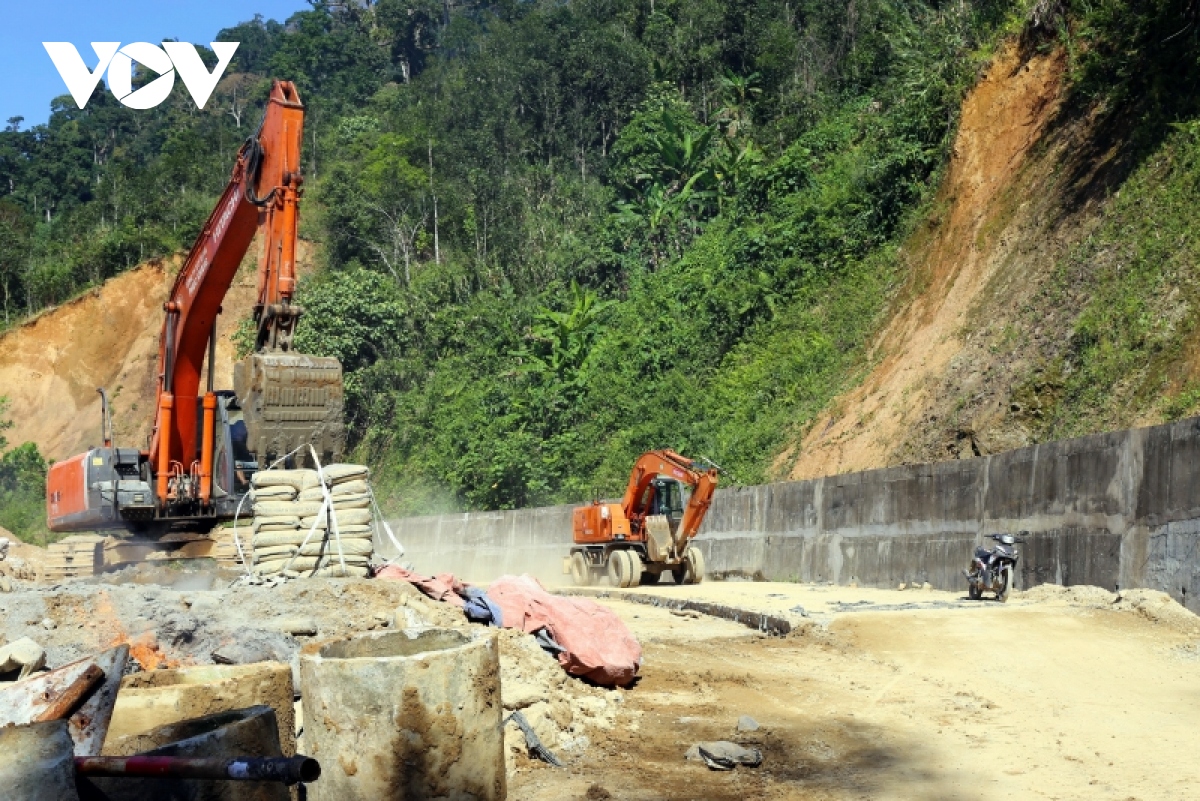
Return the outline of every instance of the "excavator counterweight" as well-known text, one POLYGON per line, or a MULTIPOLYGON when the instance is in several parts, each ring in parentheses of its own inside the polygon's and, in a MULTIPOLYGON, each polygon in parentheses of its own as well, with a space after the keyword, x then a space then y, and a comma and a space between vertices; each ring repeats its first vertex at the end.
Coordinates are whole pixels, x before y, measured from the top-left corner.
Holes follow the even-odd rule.
POLYGON ((52 531, 122 529, 157 536, 173 531, 204 531, 235 514, 254 471, 288 455, 296 462, 306 462, 311 444, 321 460, 338 460, 344 447, 342 368, 338 360, 293 352, 292 339, 303 310, 295 303, 297 226, 302 183, 300 151, 305 110, 292 83, 274 81, 260 127, 241 147, 229 182, 187 256, 165 304, 158 360, 158 389, 153 432, 145 449, 112 447, 106 415, 103 446, 51 466, 47 481, 47 523, 52 531), (236 366, 233 391, 214 388, 216 322, 225 296, 256 234, 262 236, 263 248, 258 268, 255 351, 236 366))

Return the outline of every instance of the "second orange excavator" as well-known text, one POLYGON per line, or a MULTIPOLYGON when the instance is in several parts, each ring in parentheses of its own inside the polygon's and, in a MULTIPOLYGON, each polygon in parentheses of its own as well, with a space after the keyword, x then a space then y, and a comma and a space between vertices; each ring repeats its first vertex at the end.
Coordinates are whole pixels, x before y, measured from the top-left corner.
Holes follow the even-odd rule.
POLYGON ((121 528, 156 538, 172 532, 203 532, 234 515, 255 470, 300 448, 295 457, 303 461, 312 446, 323 461, 337 460, 344 444, 342 367, 336 359, 298 354, 291 347, 301 308, 293 302, 296 286, 295 259, 302 177, 300 155, 305 111, 292 82, 274 81, 260 128, 240 149, 230 181, 183 264, 166 303, 158 357, 158 387, 154 429, 147 448, 113 446, 106 408, 102 420, 102 446, 52 465, 47 480, 47 518, 51 531, 90 531, 121 528), (253 312, 257 329, 254 352, 235 366, 233 391, 214 389, 216 325, 222 302, 256 233, 262 234, 263 250, 258 269, 258 298, 253 312), (201 392, 207 358, 207 387, 201 392))
POLYGON ((606 572, 613 586, 626 587, 660 581, 662 572, 670 572, 676 584, 694 584, 702 582, 705 572, 703 552, 690 542, 698 532, 718 483, 719 468, 709 463, 697 462, 668 449, 645 452, 635 463, 622 502, 618 504, 597 501, 573 511, 573 544, 569 561, 569 571, 576 585, 589 585, 606 572))

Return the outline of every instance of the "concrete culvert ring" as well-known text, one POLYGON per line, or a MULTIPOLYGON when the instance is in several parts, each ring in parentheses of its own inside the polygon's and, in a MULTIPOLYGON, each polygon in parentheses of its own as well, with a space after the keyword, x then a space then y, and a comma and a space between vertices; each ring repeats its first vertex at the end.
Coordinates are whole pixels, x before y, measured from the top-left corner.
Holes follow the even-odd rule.
POLYGON ((309 789, 314 801, 345 801, 380 798, 419 799, 444 797, 475 801, 505 798, 506 788, 498 652, 495 633, 484 629, 466 631, 431 628, 382 632, 309 645, 301 656, 306 749, 322 764, 322 778, 309 789))

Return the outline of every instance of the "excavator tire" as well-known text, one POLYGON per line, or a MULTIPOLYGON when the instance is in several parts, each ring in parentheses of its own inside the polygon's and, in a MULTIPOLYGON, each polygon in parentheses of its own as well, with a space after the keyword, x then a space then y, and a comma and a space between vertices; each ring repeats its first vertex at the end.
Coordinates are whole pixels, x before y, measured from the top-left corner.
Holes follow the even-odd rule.
POLYGON ((587 586, 591 584, 591 572, 586 559, 582 552, 575 552, 570 559, 570 571, 573 582, 576 586, 587 586))
POLYGON ((640 583, 643 573, 643 562, 639 554, 634 551, 624 551, 626 555, 622 565, 624 571, 621 576, 622 580, 621 586, 627 588, 635 586, 640 583))
POLYGON ((693 546, 689 546, 685 552, 683 561, 684 569, 684 584, 698 584, 702 582, 705 574, 705 563, 703 553, 697 548, 693 546))
POLYGON ((622 583, 622 573, 627 570, 624 565, 626 551, 622 550, 613 550, 609 555, 607 565, 607 573, 611 587, 619 587, 624 586, 622 583))

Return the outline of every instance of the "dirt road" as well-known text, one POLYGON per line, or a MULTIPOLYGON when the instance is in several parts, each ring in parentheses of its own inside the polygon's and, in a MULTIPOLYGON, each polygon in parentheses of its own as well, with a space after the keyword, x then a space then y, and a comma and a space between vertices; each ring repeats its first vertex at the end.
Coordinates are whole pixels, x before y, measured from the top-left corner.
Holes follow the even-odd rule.
POLYGON ((561 771, 539 765, 523 770, 509 783, 513 799, 1045 799, 1182 800, 1200 798, 1197 713, 1200 697, 1200 621, 1185 613, 1158 620, 1112 605, 1108 593, 1093 588, 1068 594, 1034 591, 1004 604, 963 602, 954 594, 785 585, 711 584, 693 588, 660 587, 652 591, 789 609, 799 606, 822 623, 785 639, 764 637, 734 623, 606 599, 637 633, 646 649, 642 680, 625 694, 624 721, 561 771), (720 773, 682 759, 692 742, 728 738, 763 750, 763 767, 720 773), (756 733, 736 733, 738 715, 751 715, 764 727, 756 733))

